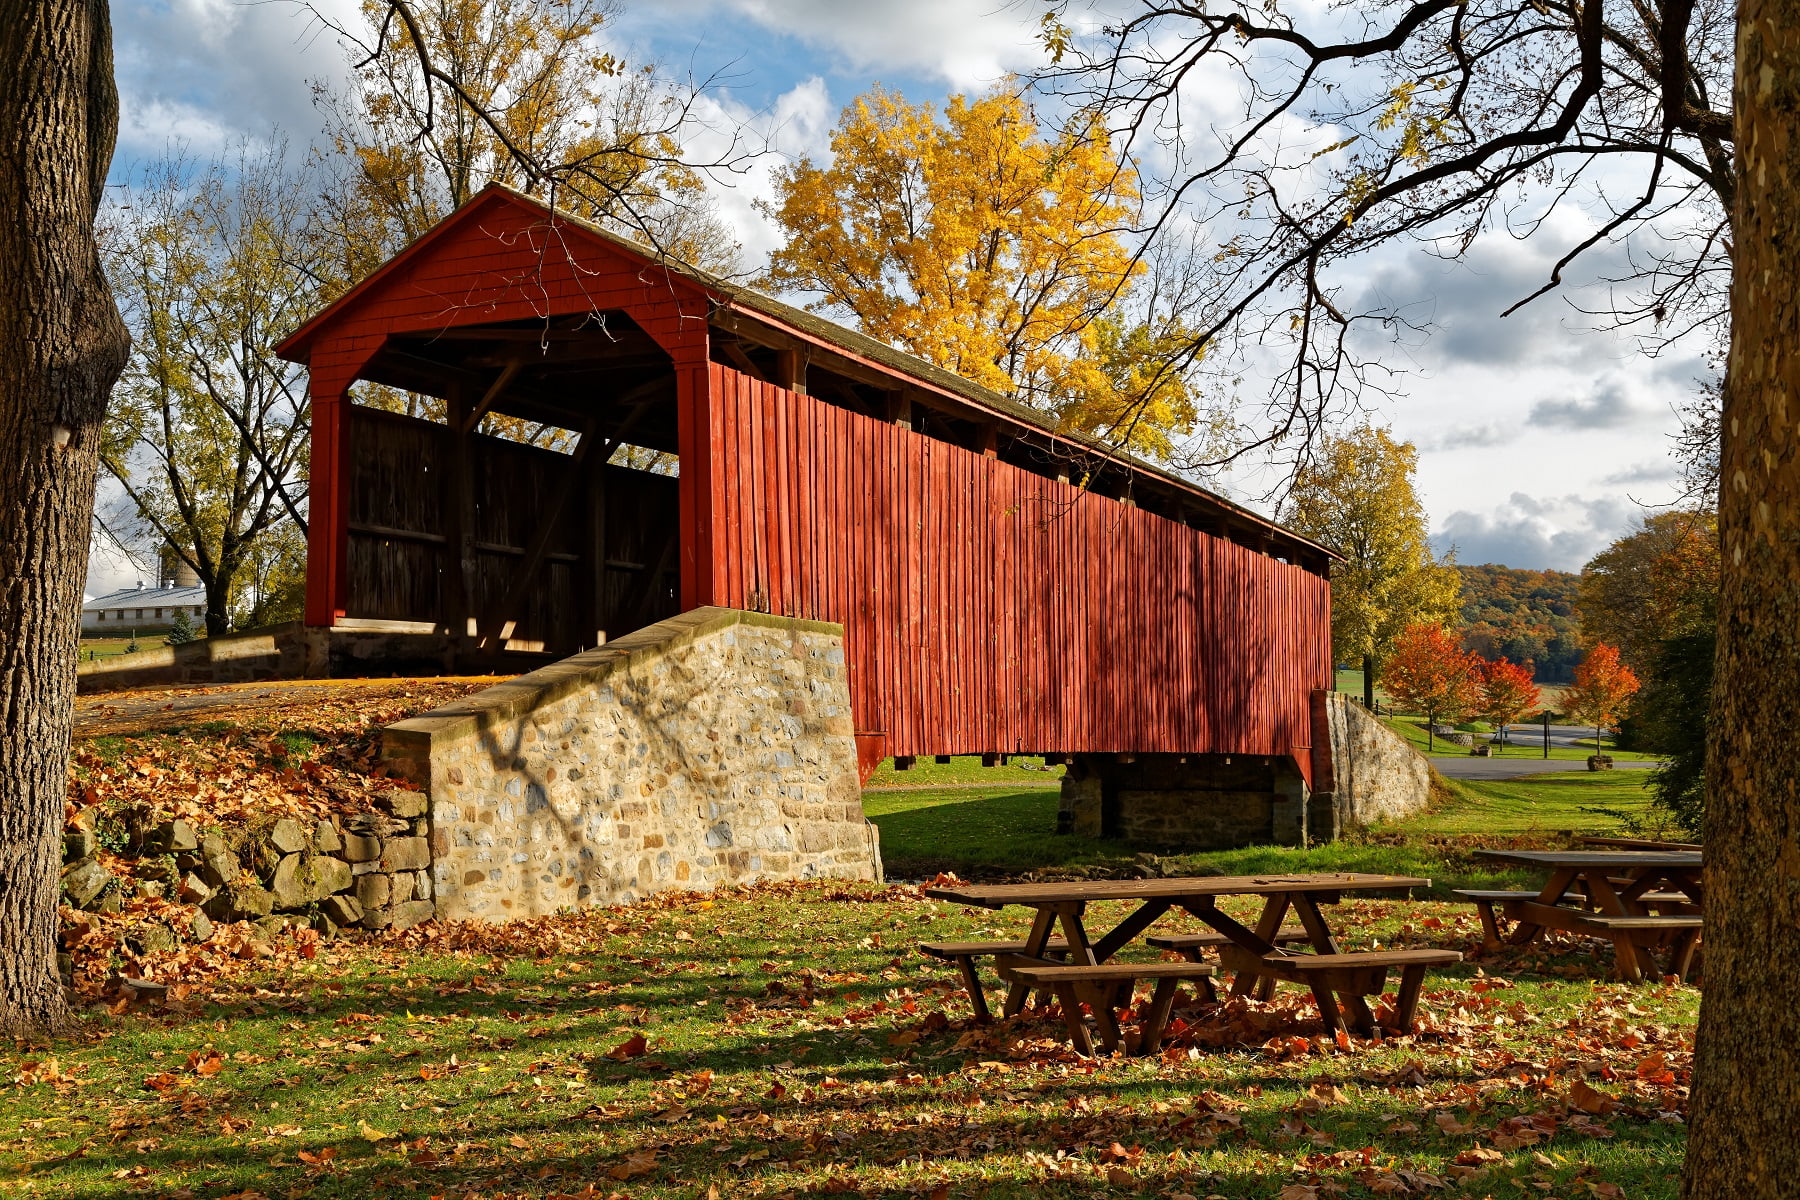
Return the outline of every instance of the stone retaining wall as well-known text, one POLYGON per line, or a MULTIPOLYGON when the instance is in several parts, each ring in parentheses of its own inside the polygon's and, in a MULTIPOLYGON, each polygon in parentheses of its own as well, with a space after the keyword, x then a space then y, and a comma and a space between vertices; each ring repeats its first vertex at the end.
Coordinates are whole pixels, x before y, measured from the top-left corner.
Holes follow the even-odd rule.
POLYGON ((129 894, 191 906, 165 912, 165 923, 147 922, 132 935, 140 949, 166 949, 183 940, 206 941, 215 922, 251 921, 271 936, 287 926, 309 925, 327 937, 342 928, 408 928, 434 916, 425 795, 394 786, 372 796, 372 809, 337 820, 266 819, 225 833, 197 831, 188 820, 165 819, 150 810, 130 811, 114 827, 100 831, 88 816, 65 832, 61 889, 66 902, 75 909, 120 912, 129 894), (110 872, 97 854, 105 835, 114 865, 125 864, 125 874, 110 872))
POLYGON ((877 830, 862 813, 841 626, 703 607, 387 729, 382 751, 392 773, 424 785, 430 796, 431 887, 439 917, 496 920, 543 914, 567 907, 627 903, 659 890, 817 876, 880 879, 877 830))
POLYGON ((1431 770, 1428 760, 1349 695, 1335 692, 1325 695, 1327 723, 1330 732, 1334 781, 1332 788, 1338 820, 1346 828, 1402 818, 1425 808, 1429 802, 1431 770))

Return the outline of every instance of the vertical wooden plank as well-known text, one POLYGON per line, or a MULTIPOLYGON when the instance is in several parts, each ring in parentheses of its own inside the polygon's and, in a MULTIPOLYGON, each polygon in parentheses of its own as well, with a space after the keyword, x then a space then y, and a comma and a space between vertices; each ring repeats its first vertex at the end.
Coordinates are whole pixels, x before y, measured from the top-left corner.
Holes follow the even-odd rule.
POLYGON ((308 528, 308 567, 305 608, 306 625, 330 627, 345 610, 348 537, 347 487, 349 480, 348 435, 350 403, 345 393, 350 377, 315 371, 309 381, 312 407, 310 517, 308 528))
POLYGON ((678 482, 680 545, 680 593, 683 610, 713 603, 712 579, 714 560, 711 538, 713 486, 711 463, 711 374, 704 360, 697 366, 677 367, 678 454, 681 463, 678 482))

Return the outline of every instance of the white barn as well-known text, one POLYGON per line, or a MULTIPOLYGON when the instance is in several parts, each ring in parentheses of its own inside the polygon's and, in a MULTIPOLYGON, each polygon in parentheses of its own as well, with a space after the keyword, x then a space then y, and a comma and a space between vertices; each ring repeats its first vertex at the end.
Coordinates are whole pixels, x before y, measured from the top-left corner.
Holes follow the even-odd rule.
POLYGON ((140 582, 135 587, 119 590, 88 600, 82 607, 82 633, 89 636, 144 634, 166 630, 172 625, 177 613, 184 611, 197 630, 204 629, 206 606, 205 588, 196 585, 147 587, 140 582))

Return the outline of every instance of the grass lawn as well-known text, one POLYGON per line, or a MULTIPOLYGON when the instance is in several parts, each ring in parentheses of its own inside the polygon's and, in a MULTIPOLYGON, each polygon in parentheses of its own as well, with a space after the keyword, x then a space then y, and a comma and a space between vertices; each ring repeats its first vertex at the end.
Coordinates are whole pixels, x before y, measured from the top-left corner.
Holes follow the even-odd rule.
POLYGON ((912 768, 904 771, 895 770, 893 758, 883 759, 865 786, 870 789, 889 788, 937 788, 967 786, 998 787, 1058 786, 1065 769, 1060 765, 1046 767, 1042 756, 1011 756, 1005 765, 983 766, 981 756, 955 756, 947 763, 939 763, 932 759, 918 760, 912 768))
MULTIPOLYGON (((79 935, 99 970, 166 984, 162 998, 88 1002, 52 1041, 0 1046, 0 1194, 66 1200, 386 1200, 719 1200, 724 1197, 980 1200, 1221 1197, 1231 1200, 1540 1197, 1675 1200, 1698 991, 1683 985, 1606 983, 1610 948, 1573 937, 1483 956, 1470 906, 1443 902, 1449 886, 1527 882, 1475 863, 1470 847, 1605 823, 1587 809, 1637 804, 1622 773, 1455 785, 1453 798, 1422 818, 1307 851, 1267 847, 1162 859, 1169 873, 1360 869, 1431 876, 1437 887, 1412 899, 1352 899, 1329 910, 1346 949, 1447 945, 1467 960, 1428 979, 1417 1036, 1330 1043, 1305 992, 1285 986, 1273 1001, 1182 1006, 1173 1044, 1153 1059, 1077 1060, 1051 1014, 978 1027, 951 968, 916 953, 918 940, 1021 935, 1024 917, 923 900, 917 887, 820 882, 656 897, 642 905, 491 926, 454 925, 320 941, 309 929, 265 943, 242 925, 223 927, 207 945, 139 958, 101 921, 79 935)), ((231 763, 237 780, 270 778, 290 756, 313 755, 325 789, 365 748, 372 708, 409 712, 481 681, 398 682, 381 692, 327 684, 244 699, 230 717, 190 696, 86 703, 83 771, 129 797, 138 762, 206 737, 206 755, 157 759, 157 774, 197 789, 231 763)), ((889 776, 865 795, 893 874, 953 867, 966 875, 1142 866, 1126 846, 1055 835, 1053 775, 961 760, 889 776)), ((1111 926, 1127 909, 1094 905, 1089 928, 1111 926)), ((1227 899, 1225 909, 1248 920, 1252 906, 1227 899)))
POLYGON ((1577 833, 1598 834, 1625 833, 1624 820, 1644 821, 1651 817, 1648 771, 1583 772, 1555 772, 1507 780, 1485 781, 1453 781, 1458 799, 1408 820, 1394 830, 1417 836, 1445 835, 1479 837, 1502 835, 1577 833))
MULTIPOLYGON (((1435 739, 1436 750, 1428 750, 1429 738, 1421 717, 1402 716, 1383 719, 1383 723, 1421 753, 1433 755, 1466 756, 1469 749, 1446 742, 1441 736, 1435 739)), ((1495 746, 1496 755, 1501 758, 1543 759, 1544 753, 1542 745, 1520 745, 1495 746)), ((1549 759, 1584 762, 1594 752, 1590 737, 1585 748, 1551 746, 1549 759)), ((1610 738, 1605 741, 1605 752, 1619 761, 1655 760, 1662 756, 1615 749, 1610 738)))
MULTIPOLYGON (((89 661, 91 655, 95 658, 106 658, 127 654, 133 638, 128 637, 85 637, 79 642, 78 651, 79 661, 89 661)), ((164 633, 151 634, 145 633, 138 636, 136 640, 139 650, 146 650, 161 647, 163 643, 164 633)))
MULTIPOLYGON (((1160 1058, 1083 1062, 1066 1052, 1054 1016, 976 1028, 949 969, 914 952, 917 939, 1021 932, 1019 917, 924 901, 912 889, 819 883, 669 898, 627 910, 289 948, 221 976, 187 979, 162 1007, 87 1010, 53 1043, 0 1050, 0 1170, 7 1195, 82 1198, 508 1197, 661 1200, 719 1197, 1302 1197, 1675 1196, 1697 991, 1683 986, 1606 984, 1596 977, 1611 956, 1575 943, 1463 964, 1428 981, 1420 1036, 1336 1048, 1325 1042, 1303 994, 1285 987, 1275 1003, 1185 1010, 1182 1038, 1160 1058)), ((1347 902, 1332 915, 1347 944, 1476 945, 1467 906, 1384 900, 1347 902)))
MULTIPOLYGON (((1650 803, 1642 772, 1583 772, 1496 781, 1453 781, 1450 790, 1455 799, 1409 821, 1307 849, 1272 846, 1163 856, 1160 867, 1170 874, 1242 874, 1287 871, 1367 871, 1432 877, 1436 894, 1446 898, 1455 887, 1524 886, 1528 875, 1494 868, 1471 857, 1470 850, 1498 839, 1559 837, 1571 833, 1622 832, 1621 813, 1642 816, 1650 803)), ((950 870, 966 878, 992 878, 1045 869, 1125 869, 1136 861, 1137 850, 1120 842, 1054 833, 1059 794, 1052 790, 958 789, 868 792, 864 809, 881 830, 883 855, 893 876, 912 879, 950 870)))

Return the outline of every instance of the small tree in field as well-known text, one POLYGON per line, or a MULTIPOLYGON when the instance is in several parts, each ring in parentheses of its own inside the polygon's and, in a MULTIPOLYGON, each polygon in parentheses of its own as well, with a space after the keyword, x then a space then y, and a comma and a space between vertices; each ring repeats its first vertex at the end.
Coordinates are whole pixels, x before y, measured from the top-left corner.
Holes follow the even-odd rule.
POLYGON ((1513 663, 1503 657, 1495 661, 1482 664, 1478 712, 1481 717, 1499 727, 1503 745, 1507 727, 1539 704, 1540 689, 1534 684, 1532 671, 1527 666, 1513 663))
POLYGON ((177 608, 171 627, 165 638, 165 644, 172 646, 190 643, 197 639, 197 634, 192 621, 185 609, 177 608))
POLYGON ((1631 668, 1623 663, 1616 647, 1603 643, 1594 647, 1575 671, 1573 684, 1564 694, 1564 704, 1571 715, 1596 725, 1596 752, 1600 752, 1602 727, 1615 723, 1622 716, 1630 699, 1639 689, 1639 680, 1631 668))
POLYGON ((1479 707, 1480 657, 1462 649, 1457 639, 1442 627, 1426 623, 1409 626, 1397 639, 1384 676, 1384 686, 1397 702, 1427 717, 1428 749, 1435 749, 1435 727, 1440 717, 1460 720, 1479 707))

